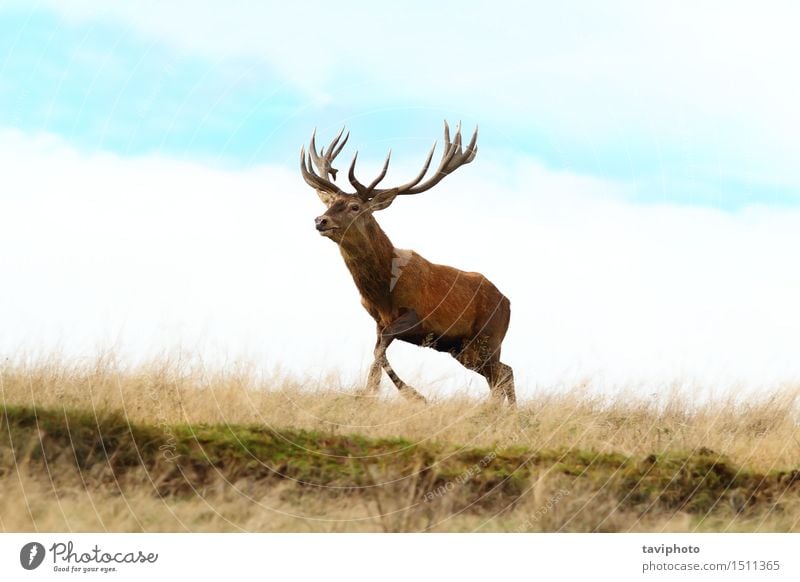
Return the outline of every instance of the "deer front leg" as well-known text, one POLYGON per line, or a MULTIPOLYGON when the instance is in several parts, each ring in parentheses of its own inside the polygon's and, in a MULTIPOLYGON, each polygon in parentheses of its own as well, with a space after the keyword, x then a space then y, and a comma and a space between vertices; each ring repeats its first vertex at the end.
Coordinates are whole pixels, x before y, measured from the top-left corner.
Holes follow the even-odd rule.
POLYGON ((367 385, 367 392, 375 395, 379 386, 381 368, 385 371, 402 395, 409 399, 425 402, 425 398, 414 389, 401 380, 391 366, 386 355, 386 351, 393 340, 412 335, 418 331, 421 321, 415 311, 408 310, 383 329, 378 328, 378 336, 374 351, 374 360, 370 369, 367 385))
POLYGON ((380 348, 382 340, 380 330, 378 330, 378 336, 374 351, 374 358, 369 371, 365 393, 372 396, 378 394, 381 377, 382 365, 381 355, 385 358, 385 347, 382 351, 380 348))

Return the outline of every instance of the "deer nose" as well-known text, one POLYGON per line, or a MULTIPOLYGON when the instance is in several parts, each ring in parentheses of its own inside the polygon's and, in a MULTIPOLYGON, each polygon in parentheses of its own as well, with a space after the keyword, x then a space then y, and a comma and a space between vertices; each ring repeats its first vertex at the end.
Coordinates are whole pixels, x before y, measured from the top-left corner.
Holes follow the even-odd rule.
POLYGON ((325 229, 327 227, 328 223, 328 218, 324 216, 319 216, 315 218, 315 221, 316 229, 320 231, 325 229))

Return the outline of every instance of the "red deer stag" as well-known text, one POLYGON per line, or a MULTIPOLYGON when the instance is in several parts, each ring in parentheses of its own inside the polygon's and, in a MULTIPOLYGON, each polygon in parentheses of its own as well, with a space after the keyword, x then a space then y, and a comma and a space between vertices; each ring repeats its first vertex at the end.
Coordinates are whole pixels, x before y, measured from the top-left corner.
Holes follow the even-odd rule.
POLYGON ((361 296, 362 304, 377 323, 377 338, 366 390, 373 395, 378 390, 382 368, 403 396, 425 401, 420 394, 401 380, 392 368, 386 356, 386 350, 393 340, 399 340, 449 353, 464 366, 483 375, 488 381, 493 399, 501 403, 505 397, 512 406, 516 401, 512 369, 500 361, 501 345, 510 321, 510 302, 489 280, 479 273, 461 271, 452 267, 431 263, 413 251, 396 249, 373 217, 374 212, 387 208, 397 196, 418 194, 427 191, 456 169, 472 161, 476 154, 477 129, 464 150, 459 126, 451 143, 448 125, 445 121, 443 155, 436 173, 424 181, 436 147, 435 142, 419 174, 408 183, 392 188, 376 188, 387 173, 391 152, 387 157, 379 174, 367 187, 355 177, 356 152, 347 174, 355 193, 344 192, 333 183, 337 172, 331 164, 347 142, 349 133, 342 138, 344 127, 325 150, 317 151, 313 133, 308 152, 301 150, 301 169, 303 177, 327 207, 327 211, 314 220, 320 234, 336 242, 361 296))

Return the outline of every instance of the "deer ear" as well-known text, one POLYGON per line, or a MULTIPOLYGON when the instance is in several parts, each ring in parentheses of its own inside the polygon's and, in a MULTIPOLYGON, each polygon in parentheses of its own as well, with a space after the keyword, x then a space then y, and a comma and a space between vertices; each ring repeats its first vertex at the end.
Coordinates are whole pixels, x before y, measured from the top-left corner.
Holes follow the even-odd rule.
POLYGON ((337 197, 337 194, 323 190, 315 189, 318 196, 325 206, 329 207, 333 204, 337 197))
POLYGON ((372 211, 382 210, 391 205, 398 193, 398 189, 390 189, 382 192, 373 198, 369 203, 369 209, 372 211))

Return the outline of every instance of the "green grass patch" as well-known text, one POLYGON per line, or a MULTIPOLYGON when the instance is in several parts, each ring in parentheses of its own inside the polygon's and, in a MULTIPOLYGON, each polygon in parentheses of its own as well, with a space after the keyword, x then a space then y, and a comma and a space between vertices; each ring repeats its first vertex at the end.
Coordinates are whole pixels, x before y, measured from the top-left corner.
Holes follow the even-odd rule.
POLYGON ((613 499, 619 506, 642 514, 678 510, 701 516, 720 510, 740 512, 755 505, 770 505, 800 485, 800 471, 793 467, 762 474, 734 465, 723 456, 704 448, 683 452, 634 458, 620 454, 575 449, 543 450, 462 447, 427 442, 418 444, 403 438, 370 438, 360 435, 336 435, 286 428, 215 424, 135 424, 119 413, 95 413, 87 410, 45 409, 8 405, 0 414, 0 472, 7 473, 20 464, 35 467, 71 465, 79 470, 87 482, 123 482, 127 476, 145 470, 153 484, 154 495, 170 496, 195 495, 211 484, 262 483, 290 482, 305 494, 313 492, 328 496, 365 494, 378 489, 394 491, 417 503, 437 503, 445 499, 469 511, 510 509, 544 477, 557 480, 560 487, 584 492, 595 491, 613 499))

